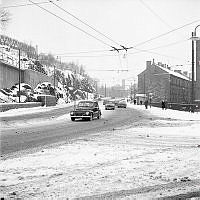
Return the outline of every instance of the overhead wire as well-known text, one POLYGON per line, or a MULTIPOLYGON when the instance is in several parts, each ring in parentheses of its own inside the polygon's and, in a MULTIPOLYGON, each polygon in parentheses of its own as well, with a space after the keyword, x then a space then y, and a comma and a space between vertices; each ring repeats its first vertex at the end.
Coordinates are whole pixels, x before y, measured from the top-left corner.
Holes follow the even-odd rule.
POLYGON ((84 21, 77 17, 73 14, 65 9, 61 7, 55 3, 53 1, 49 0, 50 2, 51 3, 58 8, 74 18, 85 25, 90 28, 94 31, 103 36, 114 43, 120 46, 121 46, 118 42, 114 41, 114 40, 98 30, 94 27, 90 25, 84 21))
POLYGON ((174 28, 166 22, 161 16, 156 13, 158 12, 156 12, 145 2, 143 1, 145 0, 140 0, 140 1, 153 15, 158 19, 166 26, 171 29, 174 28))
POLYGON ((105 45, 111 47, 112 49, 111 45, 110 45, 102 40, 96 37, 82 29, 68 21, 59 16, 45 8, 41 6, 30 0, 29 1, 38 7, 52 15, 59 19, 75 28, 89 36, 97 40, 105 45))
MULTIPOLYGON (((124 48, 122 45, 115 41, 111 38, 106 35, 98 30, 92 26, 88 24, 88 23, 77 17, 73 14, 65 9, 61 7, 52 1, 50 0, 51 3, 58 8, 74 18, 80 22, 94 31, 101 35, 107 39, 111 41, 117 45, 119 45, 119 46, 124 48)), ((119 52, 118 50, 118 56, 121 70, 123 66, 122 67, 122 63, 119 52)), ((115 46, 114 49, 116 49, 115 46)), ((111 47, 113 48, 112 45, 111 47)))
POLYGON ((171 43, 164 45, 163 45, 149 49, 147 50, 155 50, 156 49, 163 48, 171 46, 185 42, 189 40, 190 39, 186 39, 184 40, 180 40, 176 42, 171 43))
MULTIPOLYGON (((28 3, 24 4, 20 4, 5 6, 1 7, 0 5, 0 8, 4 9, 13 8, 22 7, 29 6, 33 6, 35 5, 32 3, 28 3)), ((40 2, 34 4, 49 4, 51 3, 48 1, 43 1, 45 2, 40 2)))
POLYGON ((172 26, 171 26, 162 18, 147 4, 142 0, 139 1, 150 11, 150 12, 164 24, 170 28, 172 28, 172 26))
POLYGON ((68 55, 77 54, 82 54, 93 53, 106 52, 110 52, 110 50, 90 50, 92 51, 88 51, 74 52, 63 53, 57 54, 53 54, 55 55, 59 55, 57 56, 62 55, 60 56, 64 55, 68 55))
POLYGON ((166 32, 159 35, 151 38, 147 40, 134 45, 133 44, 133 48, 139 46, 143 45, 144 44, 152 41, 167 35, 178 30, 190 25, 191 25, 200 21, 200 19, 196 19, 198 20, 195 20, 191 22, 178 27, 166 32))
MULTIPOLYGON (((200 21, 200 19, 199 19, 197 20, 196 20, 181 26, 164 33, 159 35, 155 37, 153 37, 145 41, 139 43, 133 46, 134 47, 136 47, 146 43, 154 40, 164 36, 170 33, 178 30, 185 27, 198 22, 200 21)), ((34 2, 30 0, 28 0, 32 3, 30 4, 24 4, 8 6, 7 7, 3 7, 1 8, 16 7, 23 6, 36 5, 42 9, 44 9, 44 10, 46 9, 38 5, 41 4, 51 3, 53 2, 46 1, 38 3, 34 2)), ((145 1, 139 0, 150 10, 155 14, 153 15, 155 15, 166 24, 161 17, 160 17, 148 6, 147 5, 147 4, 143 2, 145 1)), ((46 11, 55 16, 55 14, 51 12, 46 10, 46 11)), ((58 6, 57 4, 53 3, 54 5, 58 6)), ((69 21, 70 25, 74 26, 70 23, 70 22, 69 21)), ((59 17, 59 18, 61 17, 57 16, 55 17, 59 17)), ((77 18, 77 19, 81 21, 81 20, 77 18)), ((94 36, 89 35, 92 37, 94 36)), ((115 42, 114 39, 113 42, 115 42)), ((70 14, 72 15, 71 12, 70 14)), ((109 46, 111 47, 110 44, 109 46)), ((66 12, 68 12, 67 10, 66 12)), ((76 17, 75 15, 74 17, 76 17)), ((67 21, 66 23, 68 23, 67 21)), ((117 44, 119 44, 118 42, 117 44)))
MULTIPOLYGON (((138 48, 134 49, 138 51, 134 52, 128 53, 125 54, 127 58, 128 55, 138 54, 136 53, 144 52, 152 54, 154 54, 166 57, 170 57, 172 56, 162 54, 155 52, 150 51, 153 50, 158 49, 171 46, 175 45, 188 41, 188 39, 184 39, 186 40, 181 40, 171 43, 164 45, 149 49, 136 49, 138 48)), ((118 56, 118 54, 116 55, 105 54, 94 56, 70 56, 70 52, 69 54, 67 53, 66 53, 62 55, 60 54, 55 54, 57 55, 61 55, 63 57, 113 57, 118 56)), ((87 51, 85 52, 82 53, 87 53, 87 51)), ((89 54, 90 51, 88 51, 89 54)), ((74 54, 76 54, 75 52, 74 54)), ((128 64, 127 65, 128 67, 128 64)))
MULTIPOLYGON (((24 6, 35 5, 39 7, 47 12, 63 21, 68 24, 90 36, 104 44, 112 48, 109 44, 103 41, 80 28, 76 26, 71 23, 48 10, 38 5, 40 4, 53 3, 51 2, 43 2, 37 3, 30 0, 28 1, 32 3, 33 4, 25 4, 9 6, 10 7, 15 7, 24 6)), ((157 49, 163 47, 158 47, 147 50, 136 49, 135 47, 139 46, 152 41, 159 38, 176 31, 185 27, 191 25, 200 21, 200 19, 197 20, 193 21, 189 23, 183 25, 179 27, 173 29, 169 31, 159 35, 155 37, 153 37, 145 41, 138 43, 132 47, 139 51, 137 52, 147 52, 159 55, 161 55, 161 54, 154 52, 150 52, 149 50, 157 49)), ((133 54, 138 53, 136 52, 132 53, 130 54, 133 54)), ((116 56, 114 55, 107 55, 108 56, 116 56)), ((165 56, 170 57, 172 56, 169 56, 165 55, 165 56)), ((111 41, 113 40, 110 37, 111 41)), ((115 42, 114 39, 113 42, 115 42)), ((118 43, 117 43, 118 45, 120 44, 118 43)), ((103 55, 103 56, 107 56, 105 55, 103 55)), ((2 7, 5 8, 7 7, 2 7)), ((68 12, 67 10, 66 12, 68 12)), ((166 44, 165 46, 167 46, 166 44)), ((107 51, 109 51, 108 49, 107 51)), ((170 44, 169 45, 170 47, 170 44)))

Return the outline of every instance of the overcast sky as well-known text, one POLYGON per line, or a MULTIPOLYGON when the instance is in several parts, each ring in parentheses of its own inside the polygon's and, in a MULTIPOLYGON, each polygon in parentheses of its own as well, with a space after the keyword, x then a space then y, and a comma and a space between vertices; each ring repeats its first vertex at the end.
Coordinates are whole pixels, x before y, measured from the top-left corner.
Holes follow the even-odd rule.
MULTIPOLYGON (((200 22, 200 0, 66 0, 52 1, 56 4, 91 26, 95 28, 107 37, 104 37, 93 30, 84 25, 62 10, 46 0, 30 0, 35 2, 49 2, 38 5, 59 16, 54 16, 35 5, 23 5, 30 4, 29 0, 1 0, 1 6, 6 8, 10 11, 12 19, 3 34, 30 44, 34 46, 38 45, 39 52, 57 54, 62 54, 61 61, 72 61, 84 65, 86 70, 91 76, 96 77, 109 84, 118 82, 121 83, 121 79, 125 78, 130 81, 137 80, 137 75, 145 69, 146 61, 154 58, 156 62, 161 62, 171 66, 180 65, 185 65, 181 68, 190 70, 191 66, 191 40, 189 40, 191 33, 200 22), (137 48, 128 50, 128 54, 124 51, 117 52, 115 51, 110 51, 112 46, 120 49, 120 45, 137 48), (172 32, 156 39, 149 40, 170 31, 172 32), (171 31, 182 26, 183 27, 175 31, 171 31), (81 31, 71 25, 77 26, 81 31), (110 72, 109 70, 119 70, 110 72), (123 72, 121 70, 129 70, 123 72)), ((200 29, 196 33, 200 35, 200 29)))

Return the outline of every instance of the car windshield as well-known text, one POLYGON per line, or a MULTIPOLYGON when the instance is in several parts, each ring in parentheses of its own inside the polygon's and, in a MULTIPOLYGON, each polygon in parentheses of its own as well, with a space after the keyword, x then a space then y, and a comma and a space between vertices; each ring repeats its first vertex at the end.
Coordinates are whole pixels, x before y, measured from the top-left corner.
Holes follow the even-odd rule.
POLYGON ((92 107, 93 106, 93 102, 79 102, 78 105, 78 107, 92 107))
POLYGON ((107 104, 114 104, 114 102, 112 101, 108 101, 107 104))

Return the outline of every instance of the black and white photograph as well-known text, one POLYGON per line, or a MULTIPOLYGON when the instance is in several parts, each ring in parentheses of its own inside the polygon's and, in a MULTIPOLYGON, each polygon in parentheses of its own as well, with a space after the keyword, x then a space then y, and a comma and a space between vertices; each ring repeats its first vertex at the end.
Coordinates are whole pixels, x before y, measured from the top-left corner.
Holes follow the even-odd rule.
POLYGON ((0 0, 0 159, 0 200, 158 200, 200 200, 200 0, 0 0))

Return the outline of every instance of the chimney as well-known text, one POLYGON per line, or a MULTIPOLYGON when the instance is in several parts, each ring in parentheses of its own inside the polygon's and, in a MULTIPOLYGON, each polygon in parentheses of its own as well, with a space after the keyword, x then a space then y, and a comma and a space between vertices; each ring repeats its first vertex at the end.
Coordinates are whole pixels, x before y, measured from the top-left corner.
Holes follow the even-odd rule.
POLYGON ((167 65, 167 69, 170 70, 171 70, 171 67, 167 65))
POLYGON ((188 77, 188 71, 183 71, 183 74, 188 77))
POLYGON ((176 72, 180 74, 182 74, 181 70, 174 70, 174 72, 176 72))
POLYGON ((151 61, 146 61, 146 68, 152 67, 151 66, 151 61))

